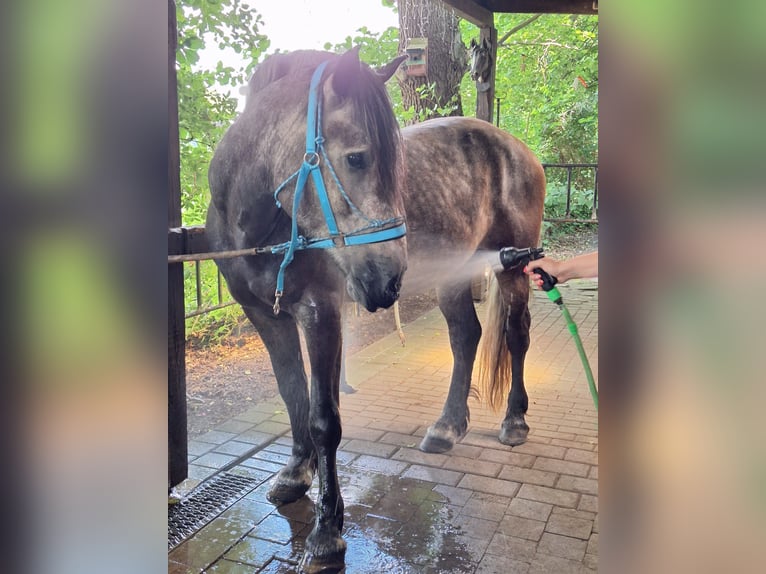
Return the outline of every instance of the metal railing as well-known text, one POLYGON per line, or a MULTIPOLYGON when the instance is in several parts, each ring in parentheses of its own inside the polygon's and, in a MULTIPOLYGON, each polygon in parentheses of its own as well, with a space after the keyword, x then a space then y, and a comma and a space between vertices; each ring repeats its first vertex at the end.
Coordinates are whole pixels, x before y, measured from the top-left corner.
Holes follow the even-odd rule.
POLYGON ((218 304, 203 306, 202 286, 200 266, 202 262, 198 261, 188 262, 189 263, 194 263, 195 273, 196 309, 185 313, 185 319, 187 319, 210 312, 215 310, 224 308, 235 304, 237 302, 232 299, 225 301, 223 299, 224 290, 221 272, 216 267, 217 279, 216 284, 217 298, 218 304))
POLYGON ((564 217, 544 217, 544 221, 555 223, 598 223, 598 163, 563 164, 545 163, 542 165, 545 171, 547 179, 549 170, 554 169, 566 169, 566 205, 564 217), (591 208, 591 218, 579 218, 573 217, 571 212, 572 204, 572 179, 573 170, 593 170, 593 196, 591 208))

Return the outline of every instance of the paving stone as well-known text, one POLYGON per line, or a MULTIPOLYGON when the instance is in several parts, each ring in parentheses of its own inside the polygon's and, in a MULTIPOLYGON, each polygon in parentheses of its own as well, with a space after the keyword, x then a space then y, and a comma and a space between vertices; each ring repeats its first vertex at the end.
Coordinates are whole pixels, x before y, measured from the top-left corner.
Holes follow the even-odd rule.
POLYGON ((169 560, 202 570, 205 567, 214 562, 236 542, 253 528, 249 521, 220 517, 215 519, 203 528, 190 539, 184 542, 169 553, 169 560))
POLYGON ((513 451, 518 453, 562 459, 565 455, 567 449, 563 447, 537 443, 538 442, 528 442, 518 446, 513 447, 513 451))
POLYGON ((598 555, 598 543, 599 533, 592 533, 589 539, 586 551, 587 554, 593 554, 598 555))
POLYGON ((483 449, 484 448, 473 445, 457 443, 453 447, 449 452, 450 457, 465 457, 473 459, 477 459, 483 449))
POLYGON ((186 565, 172 561, 168 561, 168 574, 196 574, 199 572, 199 568, 190 567, 186 565))
POLYGON ((538 553, 550 554, 550 555, 573 560, 581 561, 584 557, 587 541, 548 532, 544 532, 538 544, 538 553))
POLYGON ((274 439, 273 435, 251 429, 237 435, 236 436, 235 440, 252 444, 256 446, 264 446, 269 443, 274 439))
POLYGON ((546 524, 545 530, 551 533, 586 540, 590 537, 593 525, 593 521, 579 518, 563 514, 553 513, 546 524))
POLYGON ((552 487, 555 483, 558 476, 557 474, 540 470, 512 467, 514 466, 504 466, 499 474, 498 478, 505 480, 511 480, 522 483, 535 484, 552 487))
POLYGON ((237 456, 212 452, 209 452, 195 459, 194 463, 197 465, 217 469, 219 469, 236 460, 237 456))
POLYGON ((224 555, 225 559, 236 562, 245 563, 258 568, 265 566, 274 556, 278 552, 282 549, 282 545, 269 541, 258 538, 247 536, 224 555))
POLYGON ((568 448, 564 458, 566 460, 594 465, 598 465, 598 453, 596 452, 578 449, 568 448))
POLYGON ((388 458, 399 448, 394 445, 390 445, 373 442, 366 440, 352 439, 344 446, 344 450, 361 454, 365 454, 388 458))
POLYGON ((559 506, 574 508, 578 503, 580 495, 577 493, 560 490, 537 485, 523 484, 518 492, 517 497, 543 502, 559 506))
POLYGON ((215 430, 223 432, 239 434, 252 428, 253 424, 249 422, 235 419, 231 419, 217 426, 215 430))
POLYGON ((236 519, 248 523, 254 527, 270 514, 275 511, 275 507, 270 504, 246 498, 242 498, 221 514, 222 518, 236 519))
POLYGON ((495 521, 501 520, 510 502, 510 498, 503 496, 494 495, 478 492, 473 494, 464 506, 461 512, 469 516, 477 517, 495 521))
POLYGON ((345 424, 343 428, 343 438, 356 439, 367 441, 375 441, 381 438, 386 433, 383 430, 370 428, 362 426, 352 425, 345 424))
POLYGON ((570 517, 588 521, 593 522, 597 516, 596 513, 587 511, 561 507, 553 507, 553 514, 557 514, 570 517))
POLYGON ((233 455, 238 457, 255 448, 252 444, 235 441, 227 441, 227 442, 217 446, 213 450, 214 452, 233 455))
POLYGON ((221 559, 217 561, 210 567, 205 570, 203 574, 252 574, 254 570, 252 565, 244 564, 224 559, 221 559))
POLYGON ((236 433, 217 431, 213 430, 203 434, 196 439, 197 441, 214 444, 221 444, 229 440, 233 439, 236 435, 236 433))
POLYGON ((507 450, 501 450, 486 448, 479 454, 479 459, 522 468, 531 468, 537 457, 535 455, 518 453, 507 450))
POLYGON ((459 488, 443 484, 439 484, 432 489, 432 493, 427 498, 439 502, 443 501, 458 506, 464 506, 472 496, 473 492, 471 490, 459 488))
POLYGON ((409 466, 408 463, 367 455, 361 455, 353 461, 350 466, 362 468, 388 475, 397 476, 409 466))
POLYGON ((586 554, 582 562, 584 568, 583 572, 588 574, 592 573, 596 573, 598 570, 598 559, 597 555, 593 554, 586 553, 586 554))
POLYGON ((506 535, 535 541, 539 540, 544 531, 545 526, 545 522, 511 515, 505 515, 499 524, 498 532, 506 535))
POLYGON ((415 448, 399 448, 391 457, 392 459, 429 466, 440 467, 446 462, 449 456, 444 454, 430 453, 426 453, 415 448))
POLYGON ((443 468, 460 472, 483 475, 492 477, 496 477, 502 468, 500 464, 496 463, 481 461, 470 458, 459 456, 450 456, 444 463, 443 468))
POLYGON ((588 477, 592 479, 598 480, 598 466, 592 466, 589 473, 588 477))
POLYGON ((553 508, 551 504, 515 497, 511 501, 508 508, 507 513, 515 516, 542 521, 547 521, 553 508))
POLYGON ((468 534, 473 538, 478 538, 490 540, 494 533, 498 528, 498 522, 480 518, 468 516, 464 514, 459 514, 456 516, 452 517, 450 521, 453 526, 468 534))
POLYGON ((434 468, 413 464, 408 469, 403 472, 401 476, 409 478, 419 479, 452 486, 456 486, 460 481, 464 474, 458 472, 434 468))
POLYGON ((561 475, 556 485, 558 489, 570 490, 587 494, 596 495, 598 494, 598 481, 591 479, 582 478, 565 475, 561 475))
POLYGON ((528 574, 582 574, 584 567, 581 562, 551 555, 539 552, 532 562, 529 569, 528 574))
POLYGON ((554 459, 543 457, 538 457, 534 463, 533 468, 539 470, 548 471, 561 474, 565 474, 582 477, 587 477, 592 466, 586 464, 558 459, 554 459))
POLYGON ((272 473, 275 473, 282 469, 284 465, 262 460, 257 458, 252 457, 245 460, 240 463, 242 466, 272 473))
POLYGON ((580 502, 577 508, 580 510, 597 513, 598 511, 598 496, 587 495, 583 494, 581 498, 580 502))
POLYGON ((252 430, 272 435, 281 435, 290 430, 290 424, 276 421, 274 420, 266 420, 254 426, 252 430))
POLYGON ((492 554, 485 554, 475 571, 475 574, 528 574, 530 566, 529 563, 506 557, 508 556, 500 556, 492 554))
POLYGON ((457 485, 458 487, 509 497, 513 497, 519 489, 519 483, 500 479, 474 475, 470 474, 466 474, 457 485))
POLYGON ((512 557, 521 561, 530 562, 534 559, 536 552, 537 542, 513 536, 511 536, 498 532, 494 534, 491 542, 487 548, 486 553, 506 557, 512 557))
POLYGON ((195 440, 190 440, 187 445, 187 451, 190 456, 196 457, 201 455, 213 449, 215 445, 211 443, 202 442, 195 440))
POLYGON ((279 544, 286 544, 294 537, 298 535, 299 531, 303 528, 304 524, 292 522, 277 514, 272 513, 265 518, 249 532, 248 537, 254 537, 261 541, 270 541, 279 544))

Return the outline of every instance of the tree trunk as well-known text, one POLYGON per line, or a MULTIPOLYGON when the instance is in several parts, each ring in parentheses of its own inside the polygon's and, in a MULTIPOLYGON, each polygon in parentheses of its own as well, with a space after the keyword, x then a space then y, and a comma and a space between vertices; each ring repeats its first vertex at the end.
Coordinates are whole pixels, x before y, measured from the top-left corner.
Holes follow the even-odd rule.
POLYGON ((428 38, 427 76, 398 76, 404 108, 408 110, 414 108, 416 113, 411 123, 444 115, 463 116, 459 89, 461 80, 467 69, 467 59, 466 48, 461 38, 457 18, 453 10, 439 0, 398 0, 400 35, 399 52, 404 53, 411 38, 428 38), (445 114, 445 108, 455 107, 445 114))

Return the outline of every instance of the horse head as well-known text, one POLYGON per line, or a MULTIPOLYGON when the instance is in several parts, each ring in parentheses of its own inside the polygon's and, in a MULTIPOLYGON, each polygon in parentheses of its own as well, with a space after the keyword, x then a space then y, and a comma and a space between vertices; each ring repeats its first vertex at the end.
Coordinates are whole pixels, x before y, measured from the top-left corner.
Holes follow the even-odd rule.
POLYGON ((298 233, 311 243, 321 238, 333 244, 325 251, 343 273, 349 295, 370 311, 391 306, 398 297, 402 277, 406 267, 406 243, 403 234, 403 159, 398 125, 384 85, 405 58, 401 56, 377 71, 359 61, 357 48, 341 55, 309 51, 274 55, 258 68, 250 82, 248 108, 260 108, 257 112, 246 108, 245 113, 257 113, 271 125, 261 133, 281 143, 269 150, 274 156, 272 165, 287 173, 307 164, 313 166, 301 195, 296 203, 297 186, 291 182, 279 192, 278 199, 282 210, 297 222, 298 233), (399 226, 400 233, 386 235, 385 230, 399 226), (305 136, 313 123, 317 134, 305 136), (309 99, 309 76, 315 93, 309 99))
POLYGON ((473 38, 470 44, 471 66, 470 73, 472 80, 483 83, 488 81, 490 74, 492 62, 491 48, 487 39, 483 38, 479 44, 473 38))

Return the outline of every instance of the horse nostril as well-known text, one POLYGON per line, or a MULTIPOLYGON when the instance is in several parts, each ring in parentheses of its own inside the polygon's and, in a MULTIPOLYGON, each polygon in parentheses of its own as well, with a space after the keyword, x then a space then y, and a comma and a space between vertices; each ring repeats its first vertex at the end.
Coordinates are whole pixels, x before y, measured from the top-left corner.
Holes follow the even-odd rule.
POLYGON ((386 293, 394 298, 398 298, 399 293, 401 286, 401 276, 396 276, 391 279, 388 284, 386 289, 386 293))

